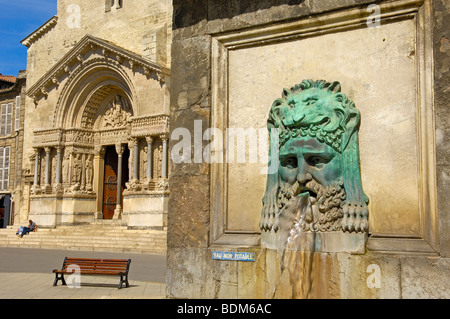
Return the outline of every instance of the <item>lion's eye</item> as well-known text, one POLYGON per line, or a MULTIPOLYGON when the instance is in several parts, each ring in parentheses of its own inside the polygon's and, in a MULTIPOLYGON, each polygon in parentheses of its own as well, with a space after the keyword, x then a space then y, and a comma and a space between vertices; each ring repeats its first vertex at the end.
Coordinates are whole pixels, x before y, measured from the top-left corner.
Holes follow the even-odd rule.
POLYGON ((314 97, 308 97, 303 100, 303 101, 305 104, 307 106, 315 104, 317 102, 318 98, 314 97))

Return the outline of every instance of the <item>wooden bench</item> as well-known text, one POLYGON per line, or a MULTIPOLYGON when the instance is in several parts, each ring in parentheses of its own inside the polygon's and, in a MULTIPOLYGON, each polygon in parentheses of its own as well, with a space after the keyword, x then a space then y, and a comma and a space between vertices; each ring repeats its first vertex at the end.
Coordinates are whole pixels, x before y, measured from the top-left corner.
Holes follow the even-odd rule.
POLYGON ((75 265, 79 267, 81 276, 82 275, 116 276, 120 276, 120 281, 117 289, 122 289, 122 284, 125 283, 126 287, 129 287, 128 278, 129 267, 132 259, 103 259, 81 258, 75 258, 65 257, 63 264, 62 269, 54 269, 52 273, 55 273, 55 280, 52 286, 56 286, 59 280, 62 280, 62 285, 66 285, 64 274, 74 274, 74 267, 67 268, 71 265, 75 265))

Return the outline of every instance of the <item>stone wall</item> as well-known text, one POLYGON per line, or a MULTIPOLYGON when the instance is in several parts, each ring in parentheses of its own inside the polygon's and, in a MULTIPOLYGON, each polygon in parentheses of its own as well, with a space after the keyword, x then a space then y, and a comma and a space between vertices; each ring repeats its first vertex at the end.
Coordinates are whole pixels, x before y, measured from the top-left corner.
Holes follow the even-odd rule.
POLYGON ((436 165, 438 192, 437 190, 440 227, 439 233, 440 237, 440 251, 443 257, 450 257, 450 236, 448 235, 450 206, 448 198, 450 183, 449 179, 450 174, 448 160, 450 158, 449 133, 450 126, 448 114, 449 107, 448 102, 450 98, 450 93, 448 89, 450 82, 450 25, 449 21, 450 9, 450 4, 444 1, 435 1, 434 6, 435 17, 434 22, 433 37, 434 59, 434 83, 435 87, 434 96, 434 101, 436 125, 436 165))
POLYGON ((122 8, 106 11, 105 1, 67 0, 58 0, 56 23, 52 23, 34 39, 28 52, 27 70, 29 75, 29 82, 32 86, 50 67, 56 63, 83 37, 87 34, 106 40, 125 49, 145 57, 166 67, 170 65, 171 12, 171 1, 124 1, 122 8))
MULTIPOLYGON (((193 1, 174 1, 173 26, 171 99, 171 131, 183 127, 194 133, 195 120, 201 120, 203 131, 211 127, 224 129, 229 125, 263 128, 272 101, 281 94, 281 89, 311 76, 340 81, 344 91, 353 97, 362 114, 360 147, 363 184, 370 199, 369 214, 370 235, 365 253, 359 255, 323 251, 319 253, 291 252, 288 271, 284 271, 277 251, 261 247, 257 221, 266 181, 255 173, 262 167, 238 166, 193 161, 171 164, 168 227, 167 296, 175 298, 448 298, 448 283, 441 279, 450 274, 448 255, 448 176, 447 118, 449 61, 448 6, 442 1, 378 1, 382 15, 380 28, 368 29, 370 1, 233 1, 193 1), (254 252, 255 262, 213 260, 212 251, 254 252)), ((170 149, 179 142, 171 136, 170 149)), ((199 152, 194 145, 192 159, 199 152)), ((203 148, 211 141, 203 140, 203 148)))

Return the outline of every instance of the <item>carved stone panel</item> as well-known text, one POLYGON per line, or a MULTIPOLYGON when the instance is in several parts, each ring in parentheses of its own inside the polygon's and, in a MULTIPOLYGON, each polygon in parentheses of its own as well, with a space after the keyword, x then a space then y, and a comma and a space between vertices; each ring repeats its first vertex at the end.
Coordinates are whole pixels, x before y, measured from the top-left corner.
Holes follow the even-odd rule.
MULTIPOLYGON (((400 250, 433 252, 436 241, 436 214, 434 202, 434 169, 431 165, 433 153, 433 133, 432 107, 429 82, 431 69, 428 36, 424 22, 428 13, 418 2, 400 1, 394 6, 382 6, 381 23, 378 28, 367 28, 357 9, 346 13, 324 14, 323 24, 310 24, 308 19, 289 22, 280 26, 271 26, 261 30, 217 35, 212 42, 212 126, 224 131, 228 128, 255 129, 258 135, 266 126, 270 103, 280 96, 280 87, 289 87, 303 79, 337 79, 358 107, 362 120, 358 138, 361 170, 361 180, 365 192, 369 198, 369 227, 371 247, 377 250, 400 250), (345 33, 328 24, 341 18, 346 24, 345 33), (393 240, 394 246, 384 245, 391 237, 402 238, 393 240), (415 248, 403 246, 408 240, 415 248), (423 249, 418 242, 422 242, 429 248, 423 249), (247 66, 255 64, 261 66, 256 69, 247 66)), ((212 243, 251 241, 258 245, 263 195, 266 189, 266 177, 261 171, 267 172, 267 158, 259 157, 256 163, 212 164, 211 197, 212 243), (247 195, 244 203, 241 199, 243 193, 247 195)), ((289 134, 317 134, 326 141, 327 135, 321 137, 314 126, 289 134)), ((263 216, 263 229, 271 223, 264 218, 275 218, 273 214, 263 216)), ((329 140, 329 147, 336 151, 335 145, 329 140)), ((247 145, 245 151, 252 154, 247 145)))
POLYGON ((107 128, 116 128, 128 126, 132 115, 132 108, 122 96, 117 95, 114 99, 108 106, 104 115, 103 116, 103 123, 102 127, 107 128))

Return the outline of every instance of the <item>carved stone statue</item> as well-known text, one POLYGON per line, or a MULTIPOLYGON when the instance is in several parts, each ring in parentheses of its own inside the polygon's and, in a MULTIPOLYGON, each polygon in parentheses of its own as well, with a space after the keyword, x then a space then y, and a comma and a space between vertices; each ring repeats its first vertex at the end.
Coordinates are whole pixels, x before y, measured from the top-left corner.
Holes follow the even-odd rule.
POLYGON ((64 184, 67 184, 68 182, 70 158, 70 154, 69 153, 65 153, 63 160, 62 167, 62 180, 64 184))
POLYGON ((86 160, 86 169, 85 167, 86 173, 86 190, 91 192, 92 188, 93 168, 93 165, 91 155, 89 155, 86 160))
POLYGON ((155 164, 155 177, 159 177, 158 178, 162 176, 162 164, 163 152, 162 145, 159 145, 155 150, 155 158, 154 156, 155 164))
POLYGON ((263 206, 260 227, 262 231, 286 232, 286 241, 302 232, 321 232, 338 231, 363 233, 368 231, 368 197, 364 194, 361 183, 359 161, 358 132, 360 121, 360 114, 350 99, 342 93, 339 82, 304 80, 290 89, 284 89, 281 98, 276 99, 272 105, 268 120, 268 127, 270 139, 270 158, 269 165, 278 164, 276 172, 268 174, 266 190, 263 200, 263 206))
POLYGON ((81 184, 82 166, 81 154, 75 154, 73 161, 73 177, 72 184, 81 184))
POLYGON ((104 126, 114 128, 126 126, 129 120, 132 115, 130 108, 125 101, 120 95, 117 95, 109 106, 104 116, 104 126))
POLYGON ((148 156, 148 148, 149 147, 145 146, 143 151, 143 155, 141 156, 142 162, 142 166, 143 172, 141 176, 141 180, 142 179, 146 178, 147 174, 147 170, 148 156))

